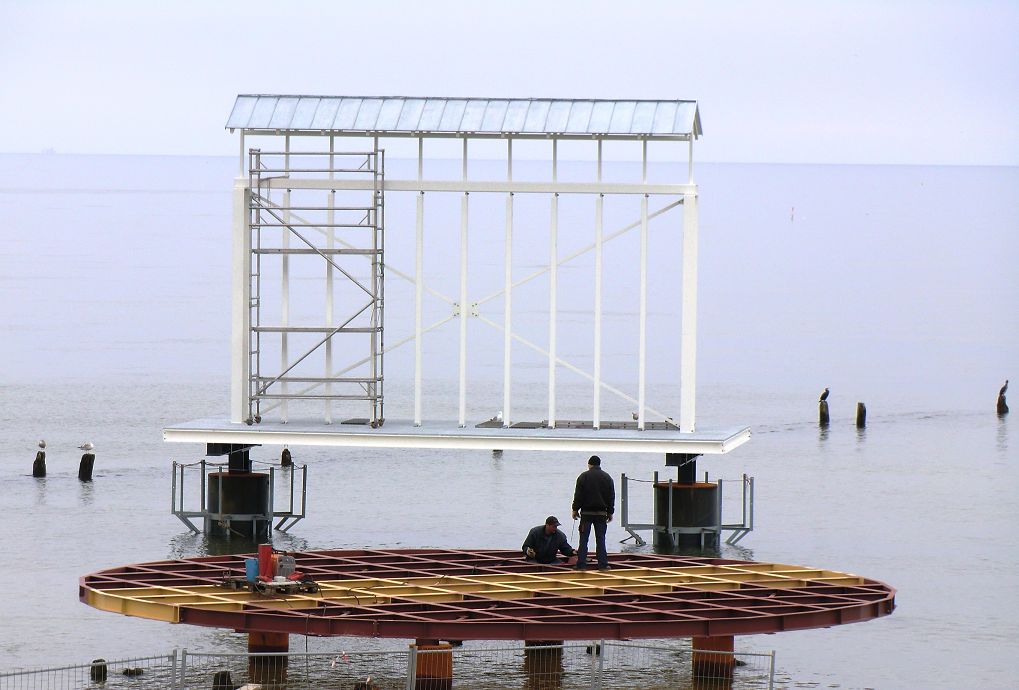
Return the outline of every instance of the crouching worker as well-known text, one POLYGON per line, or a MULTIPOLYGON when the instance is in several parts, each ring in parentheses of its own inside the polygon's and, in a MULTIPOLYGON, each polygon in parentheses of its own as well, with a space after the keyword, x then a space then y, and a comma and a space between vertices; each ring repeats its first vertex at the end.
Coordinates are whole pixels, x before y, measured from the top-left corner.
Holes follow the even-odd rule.
POLYGON ((557 553, 561 553, 569 558, 574 556, 575 551, 568 543, 566 535, 557 527, 561 524, 555 516, 549 516, 543 525, 538 525, 530 530, 522 546, 522 550, 525 556, 526 560, 544 564, 556 563, 557 553))

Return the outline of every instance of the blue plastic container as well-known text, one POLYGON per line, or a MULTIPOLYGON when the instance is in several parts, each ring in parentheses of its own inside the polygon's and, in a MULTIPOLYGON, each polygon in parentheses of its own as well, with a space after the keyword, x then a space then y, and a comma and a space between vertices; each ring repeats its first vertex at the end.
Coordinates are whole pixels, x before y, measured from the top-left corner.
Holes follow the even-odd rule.
POLYGON ((257 558, 246 558, 245 563, 246 579, 250 582, 255 582, 259 573, 259 562, 257 558))

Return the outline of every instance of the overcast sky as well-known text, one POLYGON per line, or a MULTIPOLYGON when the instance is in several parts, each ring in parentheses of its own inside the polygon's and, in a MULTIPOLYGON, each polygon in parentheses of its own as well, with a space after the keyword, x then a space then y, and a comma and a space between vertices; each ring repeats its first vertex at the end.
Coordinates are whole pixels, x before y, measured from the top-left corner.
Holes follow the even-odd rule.
POLYGON ((408 2, 212 1, 190 2, 0 0, 0 152, 234 154, 237 140, 222 129, 237 93, 446 96, 693 99, 699 101, 705 134, 697 150, 697 159, 720 161, 860 163, 1019 164, 1019 4, 1018 0, 690 2, 408 2))

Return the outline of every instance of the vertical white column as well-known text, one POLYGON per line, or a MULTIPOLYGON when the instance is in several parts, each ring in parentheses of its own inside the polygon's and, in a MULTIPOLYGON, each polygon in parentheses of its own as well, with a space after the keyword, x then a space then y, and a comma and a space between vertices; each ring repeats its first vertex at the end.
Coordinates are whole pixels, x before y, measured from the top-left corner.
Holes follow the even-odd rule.
MULTIPOLYGON (((335 260, 335 255, 330 254, 330 261, 326 262, 325 308, 326 326, 330 328, 334 327, 334 269, 331 262, 335 260)), ((327 249, 331 250, 335 248, 335 190, 330 190, 327 197, 327 230, 326 237, 327 249)), ((325 378, 333 378, 333 338, 328 338, 325 343, 325 378)), ((329 179, 333 181, 335 164, 334 151, 335 137, 329 136, 329 179)), ((326 424, 332 424, 332 400, 326 399, 325 404, 324 414, 326 424)), ((325 386, 325 395, 332 395, 332 382, 327 382, 325 386)))
POLYGON ((684 195, 683 206, 682 288, 680 415, 680 431, 690 433, 695 432, 696 375, 697 288, 698 250, 698 206, 696 188, 693 194, 684 195))
POLYGON ((692 134, 688 138, 688 184, 694 184, 693 165, 693 142, 694 138, 692 134))
MULTIPOLYGON (((504 354, 503 377, 503 426, 508 427, 512 424, 511 393, 512 352, 512 253, 513 231, 513 192, 507 194, 506 205, 506 214, 504 260, 504 354)), ((507 139, 507 180, 511 183, 513 178, 512 165, 512 139, 507 139)))
MULTIPOLYGON (((282 257, 281 312, 281 326, 285 327, 289 326, 289 255, 283 252, 282 257)), ((290 230, 287 226, 290 222, 290 203, 291 189, 286 189, 283 194, 283 209, 282 248, 284 252, 290 247, 290 230)), ((281 332, 281 372, 286 370, 289 365, 288 360, 288 333, 281 332)), ((289 171, 290 167, 290 138, 288 134, 285 139, 284 168, 289 171)), ((288 400, 282 399, 280 407, 281 423, 288 423, 288 400)), ((288 393, 288 386, 286 382, 281 382, 281 391, 284 395, 288 393)))
MULTIPOLYGON (((548 372, 548 422, 549 428, 556 428, 556 367, 557 345, 557 279, 558 257, 557 245, 558 225, 558 193, 553 193, 551 200, 550 239, 549 246, 549 275, 550 279, 549 296, 549 349, 548 372)), ((552 180, 553 186, 557 181, 557 139, 552 139, 552 180)))
POLYGON ((239 137, 239 144, 240 148, 239 153, 239 168, 238 175, 242 177, 245 173, 245 136, 242 130, 239 137))
MULTIPOLYGON (((602 278, 603 248, 603 210, 604 194, 599 193, 596 199, 595 237, 594 334, 593 366, 594 370, 593 407, 593 429, 600 429, 601 375, 602 351, 602 278)), ((602 180, 602 142, 600 138, 597 142, 597 180, 600 184, 602 180)))
MULTIPOLYGON (((644 430, 646 421, 645 417, 646 393, 646 351, 647 293, 648 213, 648 196, 645 192, 641 198, 640 258, 639 305, 639 350, 638 373, 638 430, 644 430)), ((647 140, 642 140, 642 185, 647 183, 647 140)))
MULTIPOLYGON (((423 332, 422 314, 423 292, 423 209, 424 191, 419 191, 416 206, 416 244, 415 267, 415 344, 414 375, 414 426, 422 426, 422 364, 423 332)), ((422 184, 423 176, 423 137, 418 137, 418 155, 417 174, 418 184, 422 184)))
MULTIPOLYGON (((464 191, 461 203, 460 254, 460 283, 459 324, 460 328, 459 365, 459 414, 458 419, 460 428, 464 428, 466 424, 466 386, 467 364, 467 320, 469 308, 467 301, 468 248, 468 192, 464 191)), ((467 162, 468 142, 465 136, 463 143, 462 181, 467 182, 467 162)))
POLYGON ((235 179, 232 200, 232 290, 231 313, 232 317, 231 340, 231 423, 243 423, 248 417, 248 403, 250 391, 250 309, 251 287, 251 236, 248 211, 250 193, 247 176, 240 176, 235 179))

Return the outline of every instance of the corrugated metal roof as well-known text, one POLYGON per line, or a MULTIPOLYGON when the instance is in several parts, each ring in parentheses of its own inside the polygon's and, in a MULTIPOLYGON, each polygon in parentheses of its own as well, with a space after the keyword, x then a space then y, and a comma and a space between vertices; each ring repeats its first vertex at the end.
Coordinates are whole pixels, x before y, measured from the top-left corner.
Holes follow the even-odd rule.
POLYGON ((375 97, 339 97, 264 95, 238 95, 226 127, 252 131, 372 132, 381 134, 508 135, 534 135, 675 138, 702 135, 697 101, 520 99, 375 97))

